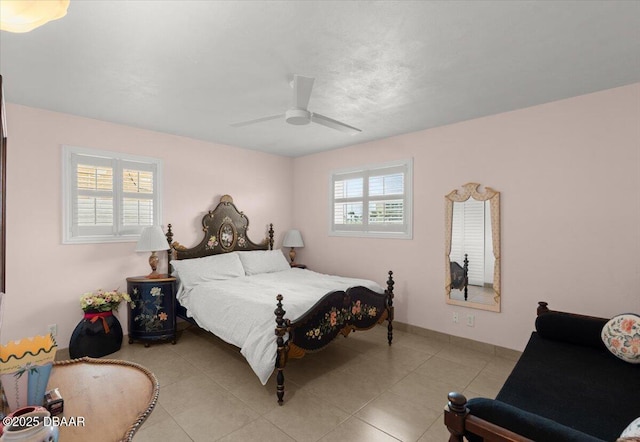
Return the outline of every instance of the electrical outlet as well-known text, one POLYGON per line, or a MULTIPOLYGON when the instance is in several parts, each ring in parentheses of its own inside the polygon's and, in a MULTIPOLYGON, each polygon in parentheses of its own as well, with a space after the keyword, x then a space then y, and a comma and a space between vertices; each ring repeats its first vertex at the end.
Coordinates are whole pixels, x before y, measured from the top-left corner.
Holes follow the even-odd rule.
POLYGON ((472 327, 474 326, 475 319, 474 315, 469 314, 468 316, 467 314, 467 326, 472 327))
POLYGON ((453 312, 453 316, 452 319, 454 323, 458 323, 459 321, 459 316, 457 312, 453 312))
POLYGON ((50 324, 48 327, 48 332, 54 337, 58 336, 57 335, 57 324, 50 324))

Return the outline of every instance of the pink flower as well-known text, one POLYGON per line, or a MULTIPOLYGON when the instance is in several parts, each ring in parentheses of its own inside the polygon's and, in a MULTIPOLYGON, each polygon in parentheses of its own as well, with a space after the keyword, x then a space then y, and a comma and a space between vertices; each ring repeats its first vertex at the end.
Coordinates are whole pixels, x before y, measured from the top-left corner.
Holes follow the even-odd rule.
POLYGON ((617 349, 618 348, 622 345, 621 344, 620 340, 616 339, 612 339, 611 342, 611 346, 617 349))
POLYGON ((627 339, 625 343, 627 347, 630 347, 632 353, 634 354, 638 354, 640 349, 640 335, 637 335, 632 338, 628 339, 627 339))
POLYGON ((331 311, 330 316, 330 324, 331 326, 335 326, 337 322, 337 315, 336 311, 331 311))
POLYGON ((622 330, 627 333, 630 333, 635 323, 635 320, 633 319, 625 319, 621 322, 621 326, 620 324, 622 330))
POLYGON ((359 299, 353 306, 351 312, 355 315, 359 314, 361 311, 361 302, 359 299))

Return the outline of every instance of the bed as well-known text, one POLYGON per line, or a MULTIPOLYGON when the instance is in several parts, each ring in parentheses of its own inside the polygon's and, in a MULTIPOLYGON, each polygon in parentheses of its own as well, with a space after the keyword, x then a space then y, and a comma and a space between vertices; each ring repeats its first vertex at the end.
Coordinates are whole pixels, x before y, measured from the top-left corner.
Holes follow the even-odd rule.
POLYGON ((317 273, 306 269, 291 267, 281 251, 273 249, 275 231, 270 223, 266 238, 259 243, 252 242, 247 235, 249 220, 235 205, 230 195, 223 195, 215 209, 209 211, 202 219, 203 238, 195 247, 188 248, 175 241, 171 224, 168 225, 167 240, 171 244, 170 265, 179 282, 176 308, 177 316, 214 334, 225 341, 238 347, 263 385, 276 370, 277 401, 282 406, 284 395, 284 369, 289 359, 304 357, 306 353, 320 351, 339 335, 346 337, 352 331, 369 329, 387 320, 387 341, 391 346, 393 335, 393 272, 389 270, 385 288, 372 281, 317 273))
POLYGON ((468 262, 469 264, 467 253, 464 256, 463 267, 458 262, 454 261, 450 261, 451 287, 451 289, 459 289, 460 291, 464 291, 464 300, 466 301, 468 297, 468 262))

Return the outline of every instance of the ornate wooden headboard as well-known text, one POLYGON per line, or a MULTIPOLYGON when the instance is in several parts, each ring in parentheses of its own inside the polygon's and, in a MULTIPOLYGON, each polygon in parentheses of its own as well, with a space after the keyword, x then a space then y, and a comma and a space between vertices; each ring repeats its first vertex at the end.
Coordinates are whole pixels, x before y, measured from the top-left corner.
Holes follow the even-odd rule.
POLYGON ((265 250, 273 250, 273 224, 269 224, 268 236, 258 244, 254 243, 248 238, 247 233, 249 222, 248 218, 240 211, 236 207, 231 196, 223 195, 215 209, 210 211, 203 217, 202 222, 204 236, 201 242, 192 248, 187 248, 178 243, 173 241, 172 225, 168 224, 167 239, 172 249, 169 255, 170 261, 172 253, 175 259, 182 259, 197 258, 211 255, 236 251, 265 250))

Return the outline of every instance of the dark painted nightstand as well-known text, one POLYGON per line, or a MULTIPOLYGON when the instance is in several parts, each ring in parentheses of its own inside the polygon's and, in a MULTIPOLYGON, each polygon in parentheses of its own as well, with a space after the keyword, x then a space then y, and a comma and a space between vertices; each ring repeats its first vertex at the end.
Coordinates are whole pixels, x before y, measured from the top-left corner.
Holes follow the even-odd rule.
POLYGON ((176 344, 176 317, 175 313, 176 291, 176 277, 165 277, 154 279, 148 279, 144 276, 127 278, 127 290, 135 306, 129 306, 129 318, 128 322, 129 344, 136 340, 143 341, 148 348, 150 341, 170 340, 172 344, 176 344))
POLYGON ((294 263, 290 263, 290 265, 292 268, 296 268, 305 269, 307 268, 307 266, 303 264, 294 263))

